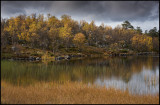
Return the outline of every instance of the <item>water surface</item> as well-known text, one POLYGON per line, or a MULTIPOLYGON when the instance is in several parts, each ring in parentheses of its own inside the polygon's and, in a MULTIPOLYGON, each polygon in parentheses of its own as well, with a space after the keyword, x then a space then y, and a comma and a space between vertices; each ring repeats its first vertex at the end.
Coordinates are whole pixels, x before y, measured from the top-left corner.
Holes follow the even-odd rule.
POLYGON ((117 89, 125 90, 129 90, 130 93, 135 94, 154 94, 159 93, 159 58, 157 57, 115 57, 113 58, 90 58, 75 60, 64 61, 52 62, 44 62, 46 63, 40 62, 18 61, 5 60, 1 60, 1 80, 2 80, 9 83, 13 85, 19 85, 26 86, 35 84, 37 82, 52 82, 63 83, 67 81, 77 82, 81 82, 89 85, 92 84, 99 86, 113 87, 117 89))

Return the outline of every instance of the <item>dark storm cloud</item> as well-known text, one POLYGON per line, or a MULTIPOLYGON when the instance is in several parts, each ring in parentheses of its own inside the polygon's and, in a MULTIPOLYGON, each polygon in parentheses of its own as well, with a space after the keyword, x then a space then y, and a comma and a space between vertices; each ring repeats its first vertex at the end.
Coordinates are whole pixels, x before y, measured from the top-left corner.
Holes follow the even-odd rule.
POLYGON ((27 10, 30 9, 38 9, 36 10, 40 9, 44 9, 44 12, 48 10, 46 9, 52 5, 48 2, 43 1, 39 2, 33 1, 1 1, 1 6, 2 18, 4 13, 4 15, 6 15, 11 16, 15 14, 26 14, 27 10))
POLYGON ((110 21, 122 21, 126 20, 135 21, 143 21, 147 20, 158 19, 159 17, 159 9, 158 11, 159 6, 159 2, 153 1, 106 1, 2 1, 1 3, 2 7, 1 5, 2 18, 4 14, 6 16, 11 16, 17 14, 25 14, 29 15, 34 12, 45 13, 43 14, 50 13, 53 15, 58 16, 65 14, 72 15, 70 16, 75 17, 79 19, 85 19, 87 20, 92 19, 96 21, 102 21, 104 22, 109 20, 110 21))

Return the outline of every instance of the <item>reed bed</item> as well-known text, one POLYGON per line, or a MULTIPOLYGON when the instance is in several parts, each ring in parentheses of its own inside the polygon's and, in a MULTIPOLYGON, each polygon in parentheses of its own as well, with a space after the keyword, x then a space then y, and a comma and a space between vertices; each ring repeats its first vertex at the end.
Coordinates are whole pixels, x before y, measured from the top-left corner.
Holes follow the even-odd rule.
POLYGON ((113 88, 106 89, 105 87, 99 87, 91 85, 91 86, 86 85, 86 84, 74 82, 69 82, 58 84, 60 83, 47 82, 49 83, 36 83, 35 85, 25 86, 14 86, 4 81, 1 81, 1 103, 4 104, 85 104, 134 104, 159 104, 159 94, 155 95, 156 96, 148 95, 132 95, 127 91, 123 92, 119 90, 116 90, 113 88))

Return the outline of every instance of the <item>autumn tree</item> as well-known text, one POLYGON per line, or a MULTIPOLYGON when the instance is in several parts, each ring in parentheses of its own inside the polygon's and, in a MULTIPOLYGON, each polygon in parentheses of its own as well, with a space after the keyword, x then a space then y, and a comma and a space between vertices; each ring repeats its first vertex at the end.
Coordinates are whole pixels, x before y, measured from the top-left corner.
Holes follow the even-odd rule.
POLYGON ((9 31, 8 33, 6 26, 7 28, 7 20, 6 19, 2 19, 1 22, 1 43, 2 47, 6 47, 8 43, 9 44, 11 44, 10 41, 11 43, 10 36, 9 31))
POLYGON ((75 45, 79 48, 82 46, 84 46, 86 39, 84 35, 85 34, 79 33, 77 33, 74 37, 73 41, 75 45))
POLYGON ((39 40, 38 38, 39 43, 39 47, 40 47, 44 50, 48 49, 49 47, 49 41, 48 30, 47 23, 44 19, 44 18, 43 14, 39 14, 38 18, 37 19, 37 32, 38 36, 39 40))
POLYGON ((93 20, 89 25, 87 22, 83 21, 81 21, 82 28, 82 32, 83 31, 85 36, 86 36, 87 41, 88 39, 88 45, 91 45, 89 46, 93 45, 97 45, 97 33, 96 35, 97 28, 93 20))
POLYGON ((27 23, 23 22, 20 28, 20 33, 18 34, 19 42, 24 44, 25 43, 30 40, 28 30, 26 28, 26 24, 27 23))
POLYGON ((90 28, 89 23, 86 22, 86 21, 82 21, 80 22, 81 28, 82 33, 86 36, 87 42, 88 40, 87 44, 89 44, 89 40, 90 32, 90 28))
POLYGON ((13 17, 10 19, 9 20, 8 28, 7 26, 6 28, 10 35, 12 40, 12 45, 16 43, 16 36, 17 38, 16 34, 16 30, 14 18, 13 17))
POLYGON ((97 28, 97 34, 96 32, 97 36, 97 43, 99 46, 100 47, 105 47, 106 46, 106 42, 105 35, 106 37, 105 31, 105 27, 103 23, 97 28))
POLYGON ((65 24, 63 28, 62 26, 59 31, 59 35, 60 37, 63 41, 63 45, 65 45, 66 49, 69 47, 70 43, 69 41, 70 41, 73 36, 72 37, 71 31, 71 27, 68 26, 68 24, 65 24))
POLYGON ((38 36, 39 37, 37 33, 37 26, 36 22, 35 22, 31 23, 31 25, 29 27, 29 38, 30 36, 29 40, 31 47, 33 47, 38 44, 38 38, 39 40, 38 36))
POLYGON ((105 31, 104 29, 105 33, 104 31, 105 35, 105 39, 104 37, 105 42, 105 46, 107 46, 108 47, 111 43, 115 43, 114 42, 115 37, 114 39, 115 36, 114 36, 112 27, 108 26, 105 26, 105 31))
POLYGON ((48 21, 47 24, 48 22, 47 26, 49 30, 48 34, 49 36, 50 41, 49 42, 49 49, 53 51, 54 54, 58 49, 60 45, 61 41, 59 35, 59 30, 61 26, 61 24, 59 20, 54 16, 49 15, 48 17, 48 21))
POLYGON ((153 51, 159 52, 159 39, 155 37, 153 37, 153 51))
POLYGON ((106 46, 110 45, 113 41, 113 40, 112 36, 108 35, 106 35, 105 38, 105 46, 106 46))
POLYGON ((152 37, 144 35, 138 35, 138 34, 134 36, 131 40, 132 40, 132 44, 133 48, 134 48, 138 51, 152 51, 153 47, 153 44, 152 37))
POLYGON ((98 34, 100 33, 96 33, 99 31, 97 31, 97 27, 94 22, 95 21, 92 21, 89 26, 90 26, 89 40, 89 45, 94 46, 96 46, 97 48, 98 42, 98 34))
POLYGON ((75 45, 80 48, 80 45, 84 45, 89 46, 99 47, 112 50, 113 51, 117 51, 120 49, 129 49, 139 51, 159 51, 159 31, 155 26, 153 29, 147 30, 143 33, 141 28, 139 27, 138 26, 135 30, 134 28, 129 21, 124 21, 121 25, 117 25, 115 28, 102 24, 100 26, 96 26, 93 20, 89 23, 83 20, 79 22, 72 19, 71 16, 67 15, 62 15, 60 20, 56 17, 49 14, 45 18, 43 14, 35 15, 37 14, 32 14, 29 16, 21 15, 7 19, 1 19, 1 44, 3 47, 9 45, 24 44, 29 47, 52 51, 54 53, 58 52, 60 48, 65 48, 74 47, 74 44, 75 45))

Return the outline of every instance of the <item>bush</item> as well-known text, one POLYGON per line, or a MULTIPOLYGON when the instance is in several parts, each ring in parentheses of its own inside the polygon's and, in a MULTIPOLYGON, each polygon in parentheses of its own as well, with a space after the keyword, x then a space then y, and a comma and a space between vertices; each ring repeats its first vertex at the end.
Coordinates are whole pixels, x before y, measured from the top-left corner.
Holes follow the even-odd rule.
POLYGON ((31 56, 38 56, 40 55, 36 53, 32 53, 31 56))
POLYGON ((129 50, 127 49, 120 49, 120 53, 128 53, 129 50))

